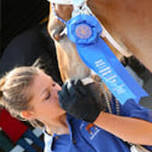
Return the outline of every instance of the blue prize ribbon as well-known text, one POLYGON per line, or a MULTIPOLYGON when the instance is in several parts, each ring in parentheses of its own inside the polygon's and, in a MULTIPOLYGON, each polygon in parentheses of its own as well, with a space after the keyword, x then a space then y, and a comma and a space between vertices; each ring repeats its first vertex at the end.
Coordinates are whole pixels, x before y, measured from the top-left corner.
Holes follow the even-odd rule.
POLYGON ((87 66, 97 73, 101 78, 108 88, 112 93, 120 102, 122 104, 123 104, 129 99, 133 99, 138 103, 141 97, 148 96, 147 92, 143 89, 141 87, 136 81, 128 72, 119 61, 107 45, 100 37, 100 35, 102 31, 102 29, 99 23, 95 17, 87 15, 80 15, 73 18, 67 22, 67 25, 68 37, 71 41, 75 43, 79 54, 81 58, 87 66))

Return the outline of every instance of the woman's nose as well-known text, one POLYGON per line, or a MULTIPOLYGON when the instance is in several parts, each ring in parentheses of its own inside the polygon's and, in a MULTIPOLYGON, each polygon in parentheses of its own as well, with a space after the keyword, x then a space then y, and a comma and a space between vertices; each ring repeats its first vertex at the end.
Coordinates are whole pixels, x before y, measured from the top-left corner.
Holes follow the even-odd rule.
POLYGON ((60 85, 56 83, 55 88, 56 91, 60 91, 62 89, 60 85))

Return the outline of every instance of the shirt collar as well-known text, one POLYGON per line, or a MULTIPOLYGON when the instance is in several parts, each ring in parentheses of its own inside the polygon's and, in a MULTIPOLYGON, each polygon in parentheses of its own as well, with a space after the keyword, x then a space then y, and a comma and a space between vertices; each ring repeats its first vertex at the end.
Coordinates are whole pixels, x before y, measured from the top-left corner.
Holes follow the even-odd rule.
MULTIPOLYGON (((53 142, 56 136, 61 136, 54 133, 53 135, 48 134, 45 128, 43 131, 44 135, 45 147, 44 152, 50 152, 50 149, 52 152, 53 148, 53 142)), ((73 137, 72 128, 71 121, 74 119, 71 115, 67 114, 66 118, 69 130, 70 139, 71 141, 73 137)))

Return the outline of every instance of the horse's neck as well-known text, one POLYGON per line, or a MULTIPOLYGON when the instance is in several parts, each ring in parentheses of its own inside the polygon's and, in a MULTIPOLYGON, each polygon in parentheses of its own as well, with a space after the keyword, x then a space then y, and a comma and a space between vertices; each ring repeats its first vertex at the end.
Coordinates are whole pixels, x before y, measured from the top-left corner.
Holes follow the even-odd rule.
POLYGON ((122 43, 134 54, 135 54, 138 59, 147 65, 147 67, 151 67, 152 61, 151 62, 152 55, 151 51, 152 45, 152 15, 152 1, 150 0, 124 0, 126 1, 118 0, 88 0, 88 4, 91 9, 98 19, 102 22, 105 27, 117 41, 122 43))
MULTIPOLYGON (((151 16, 149 13, 150 13, 149 9, 150 9, 148 4, 151 3, 152 5, 152 1, 150 0, 144 0, 146 1, 138 0, 126 0, 122 2, 122 0, 89 0, 89 6, 96 16, 103 24, 106 28, 112 35, 115 39, 123 41, 129 48, 133 48, 134 49, 136 48, 136 44, 138 40, 138 38, 136 39, 137 33, 139 37, 140 32, 141 34, 141 29, 142 31, 148 26, 144 21, 144 15, 146 15, 146 17, 151 16), (147 2, 146 3, 146 4, 143 3, 147 2)), ((152 21, 148 21, 152 23, 152 21)), ((152 10, 151 13, 152 15, 152 10)))
POLYGON ((57 53, 58 62, 61 75, 63 81, 66 81, 68 79, 73 79, 84 78, 90 75, 90 69, 83 63, 78 54, 75 47, 68 39, 64 39, 60 44, 56 43, 57 53), (68 43, 65 41, 69 41, 68 43))

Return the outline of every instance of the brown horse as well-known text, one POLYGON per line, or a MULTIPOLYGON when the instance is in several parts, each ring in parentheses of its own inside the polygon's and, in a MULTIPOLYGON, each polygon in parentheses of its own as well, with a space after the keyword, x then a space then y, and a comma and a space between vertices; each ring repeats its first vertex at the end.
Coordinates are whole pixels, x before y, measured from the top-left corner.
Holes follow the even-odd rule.
MULTIPOLYGON (((121 0, 88 0, 87 4, 97 18, 98 18, 105 28, 122 48, 119 55, 117 50, 113 47, 109 41, 105 38, 106 42, 114 52, 119 59, 121 58, 121 55, 129 56, 132 54, 138 58, 151 72, 152 70, 152 22, 152 0, 126 0, 122 2, 121 0)), ((90 75, 90 71, 83 63, 79 57, 77 53, 75 45, 64 35, 61 34, 64 29, 65 25, 57 19, 52 11, 50 6, 50 18, 49 22, 48 27, 49 32, 55 40, 56 44, 58 60, 62 79, 64 81, 70 78, 81 78, 86 77, 90 75)), ((71 14, 73 9, 73 5, 63 5, 55 4, 55 11, 58 16, 67 21, 71 18, 71 14)))

